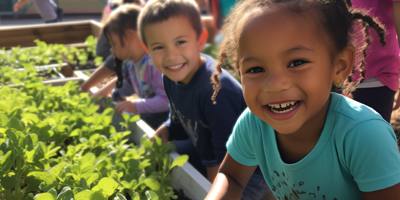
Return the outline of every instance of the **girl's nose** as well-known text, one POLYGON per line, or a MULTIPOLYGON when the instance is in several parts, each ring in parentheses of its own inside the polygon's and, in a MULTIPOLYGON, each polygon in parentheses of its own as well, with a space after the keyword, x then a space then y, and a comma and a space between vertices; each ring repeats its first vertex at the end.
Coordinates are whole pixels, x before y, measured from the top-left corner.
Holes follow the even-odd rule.
POLYGON ((282 71, 276 71, 278 72, 270 73, 266 78, 262 89, 264 92, 275 93, 280 92, 286 90, 288 90, 291 86, 292 85, 289 77, 282 71))

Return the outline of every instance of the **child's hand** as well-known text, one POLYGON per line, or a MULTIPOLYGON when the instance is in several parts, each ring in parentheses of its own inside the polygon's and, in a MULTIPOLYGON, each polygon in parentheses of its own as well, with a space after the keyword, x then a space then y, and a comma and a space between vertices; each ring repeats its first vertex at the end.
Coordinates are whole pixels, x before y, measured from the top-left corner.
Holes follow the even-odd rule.
POLYGON ((130 113, 135 113, 137 112, 135 103, 131 101, 122 101, 118 103, 115 107, 115 111, 117 114, 121 114, 124 111, 130 113))
POLYGON ((29 1, 27 0, 18 0, 18 2, 14 5, 13 9, 16 14, 19 10, 20 9, 29 1))
POLYGON ((157 136, 161 138, 163 143, 164 144, 168 142, 169 134, 168 126, 167 128, 165 125, 161 125, 156 131, 154 135, 150 136, 150 141, 154 142, 155 140, 155 136, 157 136))

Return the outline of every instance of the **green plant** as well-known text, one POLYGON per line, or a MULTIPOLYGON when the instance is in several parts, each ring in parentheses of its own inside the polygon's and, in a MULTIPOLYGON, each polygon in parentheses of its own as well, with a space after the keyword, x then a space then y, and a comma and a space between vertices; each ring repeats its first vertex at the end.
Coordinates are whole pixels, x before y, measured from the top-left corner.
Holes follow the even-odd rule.
POLYGON ((93 57, 96 66, 100 66, 103 62, 102 57, 95 57, 96 53, 95 48, 98 40, 91 35, 86 38, 85 44, 88 47, 84 48, 67 47, 62 44, 48 44, 44 42, 37 39, 33 41, 36 43, 36 47, 22 48, 18 47, 13 47, 7 51, 3 47, 0 51, 0 66, 6 66, 14 68, 25 68, 24 64, 28 63, 32 63, 36 66, 39 66, 53 64, 59 64, 59 68, 65 59, 74 64, 78 63, 82 64, 86 64, 87 60, 93 57))
POLYGON ((124 122, 120 124, 125 127, 125 132, 116 132, 114 127, 110 125, 114 112, 114 108, 107 108, 101 113, 97 113, 98 107, 95 103, 97 99, 91 99, 87 93, 79 93, 79 87, 72 82, 68 82, 63 86, 56 86, 44 85, 38 77, 28 75, 29 71, 0 70, 2 77, 25 77, 21 80, 9 78, 0 86, 0 196, 14 200, 47 199, 84 198, 89 199, 126 198, 122 195, 129 196, 133 199, 163 199, 167 200, 176 198, 169 184, 169 173, 175 166, 181 166, 187 161, 188 157, 184 155, 173 161, 169 155, 175 148, 173 143, 162 144, 161 139, 156 137, 156 142, 152 143, 147 139, 142 139, 140 147, 128 143, 129 125, 140 118, 137 116, 123 115, 124 122), (105 192, 104 185, 112 186, 105 192))

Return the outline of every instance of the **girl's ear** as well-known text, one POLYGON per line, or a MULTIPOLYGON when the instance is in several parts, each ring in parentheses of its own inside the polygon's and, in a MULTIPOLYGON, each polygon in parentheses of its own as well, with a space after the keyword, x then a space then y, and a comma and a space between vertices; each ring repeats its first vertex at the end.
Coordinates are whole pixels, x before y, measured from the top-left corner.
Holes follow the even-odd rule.
POLYGON ((199 38, 200 50, 199 48, 200 53, 203 49, 207 41, 208 37, 208 31, 205 29, 204 28, 199 38))
POLYGON ((350 45, 348 45, 337 55, 334 68, 334 84, 336 84, 338 79, 339 80, 340 80, 342 84, 347 78, 350 74, 354 67, 355 61, 355 50, 354 46, 350 45))
POLYGON ((149 52, 145 44, 143 43, 141 43, 141 44, 143 48, 146 52, 148 55, 149 53, 149 52))

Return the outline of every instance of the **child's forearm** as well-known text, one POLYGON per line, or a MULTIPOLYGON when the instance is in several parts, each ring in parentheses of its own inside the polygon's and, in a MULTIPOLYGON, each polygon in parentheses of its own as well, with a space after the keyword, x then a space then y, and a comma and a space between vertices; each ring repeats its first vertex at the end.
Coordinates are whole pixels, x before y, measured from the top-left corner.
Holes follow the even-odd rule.
POLYGON ((99 96, 97 97, 102 98, 110 94, 111 94, 112 90, 114 89, 116 84, 117 78, 113 79, 112 81, 108 83, 102 88, 97 92, 95 93, 91 96, 92 98, 96 96, 99 96))
POLYGON ((115 72, 109 69, 104 65, 102 65, 94 71, 91 75, 85 82, 81 84, 81 91, 84 92, 88 92, 92 87, 96 86, 101 83, 104 79, 108 78, 114 74, 115 74, 115 72))
POLYGON ((212 183, 213 183, 219 171, 219 165, 212 167, 207 167, 207 179, 212 183))
POLYGON ((227 175, 223 173, 218 173, 215 179, 211 189, 207 196, 204 200, 240 200, 242 195, 243 188, 235 181, 227 175))
POLYGON ((143 99, 145 98, 133 100, 137 108, 137 113, 156 113, 165 112, 169 111, 169 102, 166 96, 153 96, 155 97, 143 99))

